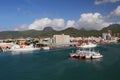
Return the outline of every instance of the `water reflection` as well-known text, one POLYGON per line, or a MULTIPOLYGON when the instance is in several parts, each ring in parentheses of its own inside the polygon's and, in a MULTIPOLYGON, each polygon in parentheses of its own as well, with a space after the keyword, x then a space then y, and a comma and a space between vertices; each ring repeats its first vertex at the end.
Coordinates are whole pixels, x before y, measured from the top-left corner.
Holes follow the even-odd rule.
POLYGON ((35 52, 33 51, 28 51, 22 52, 23 51, 19 52, 10 52, 11 55, 15 55, 24 54, 31 54, 35 52))
POLYGON ((10 55, 14 55, 25 54, 32 54, 36 51, 17 51, 19 52, 15 51, 17 52, 2 52, 1 51, 0 56, 10 55))
POLYGON ((93 62, 91 63, 101 62, 102 60, 102 58, 98 58, 100 59, 88 59, 84 61, 89 62, 93 62))
POLYGON ((88 63, 92 63, 90 62, 95 63, 100 62, 104 59, 101 58, 97 59, 85 59, 73 58, 69 58, 69 60, 73 60, 84 61, 88 63))

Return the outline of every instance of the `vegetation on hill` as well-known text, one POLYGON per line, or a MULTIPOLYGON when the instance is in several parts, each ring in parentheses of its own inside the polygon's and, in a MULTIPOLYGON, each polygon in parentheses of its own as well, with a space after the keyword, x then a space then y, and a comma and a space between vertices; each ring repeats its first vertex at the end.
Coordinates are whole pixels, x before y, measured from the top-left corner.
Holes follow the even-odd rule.
POLYGON ((59 31, 55 31, 52 27, 47 27, 44 29, 42 30, 44 31, 33 30, 19 31, 4 31, 0 32, 0 39, 16 38, 23 37, 37 37, 41 38, 46 37, 51 37, 55 34, 67 34, 74 37, 82 36, 80 37, 87 36, 85 37, 92 36, 101 36, 103 32, 107 32, 108 30, 112 30, 112 33, 120 33, 120 24, 113 24, 109 26, 104 28, 101 30, 100 31, 96 30, 90 30, 88 31, 83 29, 79 30, 72 27, 68 28, 64 30, 59 31))
POLYGON ((109 26, 102 29, 103 32, 104 30, 104 32, 108 30, 112 30, 113 33, 120 33, 120 24, 113 24, 109 25, 109 26))

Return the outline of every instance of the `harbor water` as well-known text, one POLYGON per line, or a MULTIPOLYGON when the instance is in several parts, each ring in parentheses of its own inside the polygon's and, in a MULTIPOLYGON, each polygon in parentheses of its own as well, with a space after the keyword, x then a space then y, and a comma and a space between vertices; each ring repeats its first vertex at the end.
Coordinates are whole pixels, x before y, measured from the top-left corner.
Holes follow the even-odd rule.
POLYGON ((97 51, 98 49, 99 51, 103 56, 104 57, 100 59, 86 60, 72 59, 69 57, 69 53, 73 51, 76 51, 76 48, 55 49, 51 50, 43 51, 44 50, 38 51, 29 52, 23 53, 12 53, 8 52, 4 53, 0 53, 0 80, 120 80, 119 74, 120 72, 120 44, 109 44, 105 45, 100 45, 94 49, 97 51))

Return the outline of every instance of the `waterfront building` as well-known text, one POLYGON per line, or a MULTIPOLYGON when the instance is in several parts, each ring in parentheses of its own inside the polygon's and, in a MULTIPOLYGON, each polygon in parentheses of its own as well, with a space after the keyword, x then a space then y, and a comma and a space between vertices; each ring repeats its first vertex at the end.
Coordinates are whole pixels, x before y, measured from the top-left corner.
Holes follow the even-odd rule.
POLYGON ((108 30, 107 32, 111 35, 112 35, 112 30, 108 30))
POLYGON ((107 33, 102 33, 102 37, 105 41, 106 39, 107 33))
POLYGON ((53 35, 53 41, 52 42, 56 44, 69 44, 70 42, 70 35, 66 35, 62 34, 63 35, 53 35))
POLYGON ((112 37, 110 33, 109 32, 106 38, 107 40, 111 40, 112 37))
POLYGON ((43 38, 39 40, 40 45, 41 44, 50 45, 52 43, 52 39, 50 38, 43 38))
POLYGON ((111 40, 111 34, 109 33, 102 33, 102 38, 105 40, 111 40))
POLYGON ((25 44, 26 40, 25 38, 20 38, 18 39, 17 40, 18 44, 21 45, 25 44))
POLYGON ((3 40, 0 40, 0 43, 3 43, 3 40))
POLYGON ((102 41, 101 37, 95 37, 94 40, 95 42, 100 43, 101 39, 102 41))
POLYGON ((70 41, 73 42, 79 42, 77 41, 82 40, 82 38, 80 37, 70 37, 70 41))

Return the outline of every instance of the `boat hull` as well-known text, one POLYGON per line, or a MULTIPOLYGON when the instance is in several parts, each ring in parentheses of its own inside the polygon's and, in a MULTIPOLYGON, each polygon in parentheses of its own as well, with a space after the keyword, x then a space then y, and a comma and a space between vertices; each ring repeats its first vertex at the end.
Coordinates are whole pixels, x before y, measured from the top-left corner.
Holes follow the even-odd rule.
POLYGON ((50 50, 50 47, 42 47, 43 50, 50 50))
POLYGON ((102 55, 95 55, 97 56, 92 56, 92 59, 96 59, 101 58, 104 56, 102 55))
POLYGON ((90 43, 88 44, 84 44, 76 47, 81 48, 92 48, 97 47, 97 44, 94 44, 90 43))
POLYGON ((31 51, 40 50, 40 48, 26 48, 28 49, 24 48, 19 48, 17 49, 11 49, 8 51, 15 52, 20 52, 31 51))
POLYGON ((78 50, 76 50, 76 53, 71 53, 70 56, 72 58, 87 59, 96 59, 104 57, 102 56, 104 55, 102 55, 98 52, 87 50, 82 50, 84 51, 78 50))

